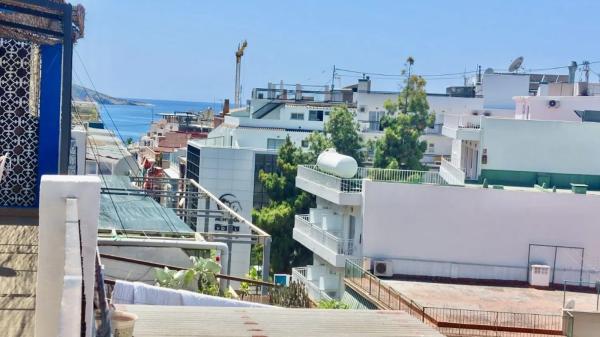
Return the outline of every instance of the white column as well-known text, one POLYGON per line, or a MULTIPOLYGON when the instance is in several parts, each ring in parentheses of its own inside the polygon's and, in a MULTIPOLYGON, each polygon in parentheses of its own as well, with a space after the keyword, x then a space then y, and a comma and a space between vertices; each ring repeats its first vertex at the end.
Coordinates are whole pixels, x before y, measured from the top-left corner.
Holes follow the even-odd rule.
MULTIPOLYGON (((41 180, 40 204, 39 209, 39 231, 38 262, 36 292, 35 336, 58 336, 61 330, 61 301, 64 287, 65 265, 65 242, 67 223, 67 199, 77 199, 77 209, 80 221, 83 264, 83 275, 86 303, 86 336, 91 336, 91 331, 93 319, 93 307, 95 268, 95 258, 97 243, 97 231, 100 203, 100 179, 96 176, 58 176, 44 175, 41 180)), ((72 312, 72 319, 79 320, 82 312, 72 312)))

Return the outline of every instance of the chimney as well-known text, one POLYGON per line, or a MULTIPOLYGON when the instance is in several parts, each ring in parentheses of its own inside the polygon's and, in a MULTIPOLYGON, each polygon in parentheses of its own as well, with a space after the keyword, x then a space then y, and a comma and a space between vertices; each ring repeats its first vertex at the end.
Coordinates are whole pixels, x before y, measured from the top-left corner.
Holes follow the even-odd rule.
POLYGON ((230 103, 229 99, 224 99, 222 114, 224 117, 224 115, 228 115, 230 112, 230 103))
POLYGON ((299 101, 302 100, 302 88, 301 84, 296 84, 295 93, 295 100, 299 101))
POLYGON ((367 76, 366 78, 362 78, 358 80, 358 92, 370 92, 371 82, 370 78, 367 76))

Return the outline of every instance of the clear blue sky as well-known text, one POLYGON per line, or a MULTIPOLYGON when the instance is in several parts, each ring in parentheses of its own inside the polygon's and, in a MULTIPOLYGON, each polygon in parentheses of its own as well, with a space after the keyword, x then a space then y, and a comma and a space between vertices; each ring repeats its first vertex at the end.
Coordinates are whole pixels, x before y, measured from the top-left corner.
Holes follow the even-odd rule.
MULTIPOLYGON (((416 59, 415 72, 423 74, 440 74, 475 70, 477 64, 505 70, 513 59, 521 55, 525 57, 524 68, 540 68, 568 65, 570 61, 600 60, 600 26, 596 23, 600 8, 600 1, 522 1, 446 1, 359 1, 337 0, 278 1, 118 0, 79 0, 87 8, 86 37, 77 44, 76 49, 86 65, 97 89, 111 95, 123 97, 208 101, 232 98, 234 90, 235 49, 241 40, 247 39, 249 44, 242 65, 243 100, 248 98, 252 87, 265 87, 268 81, 277 82, 282 79, 287 83, 330 84, 332 66, 381 73, 399 73, 408 55, 416 59)), ((428 91, 443 92, 446 85, 459 84, 463 81, 458 78, 428 81, 428 91)), ((375 79, 374 90, 398 90, 399 82, 375 79)), ((89 84, 79 60, 75 55, 75 71, 84 84, 89 84)), ((342 77, 341 84, 350 84, 355 78, 342 77)))

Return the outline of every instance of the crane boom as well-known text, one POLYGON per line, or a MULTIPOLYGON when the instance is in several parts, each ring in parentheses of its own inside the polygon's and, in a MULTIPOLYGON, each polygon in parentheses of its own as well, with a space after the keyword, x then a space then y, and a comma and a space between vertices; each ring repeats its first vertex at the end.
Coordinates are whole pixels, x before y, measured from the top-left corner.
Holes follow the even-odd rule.
POLYGON ((240 94, 241 94, 240 80, 241 76, 241 59, 244 54, 244 51, 248 44, 246 40, 243 40, 238 46, 238 48, 235 54, 236 58, 236 63, 235 86, 235 90, 234 101, 235 107, 239 107, 241 104, 240 94))

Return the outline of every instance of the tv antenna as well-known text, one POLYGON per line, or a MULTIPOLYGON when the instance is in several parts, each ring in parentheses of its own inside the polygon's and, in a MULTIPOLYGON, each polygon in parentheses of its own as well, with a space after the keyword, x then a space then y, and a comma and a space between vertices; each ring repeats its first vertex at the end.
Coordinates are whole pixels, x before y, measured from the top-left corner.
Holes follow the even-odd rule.
POLYGON ((523 56, 520 56, 514 60, 510 65, 508 69, 509 73, 510 72, 516 73, 520 69, 522 65, 524 60, 523 56))

